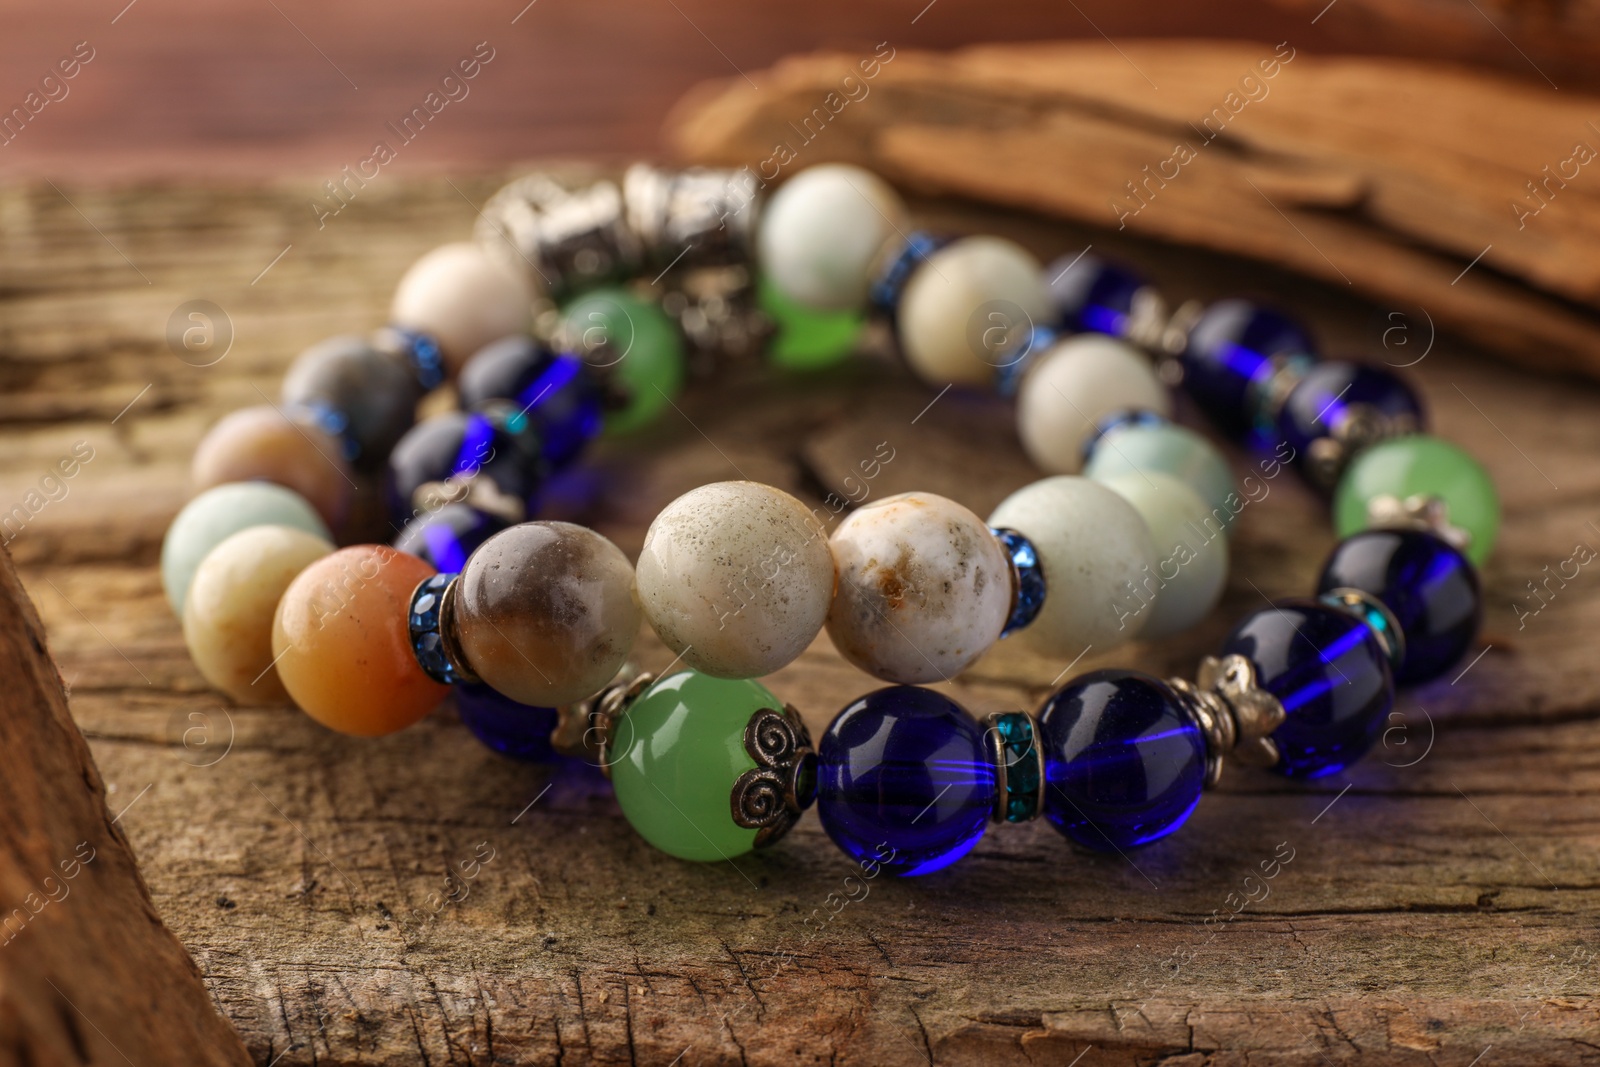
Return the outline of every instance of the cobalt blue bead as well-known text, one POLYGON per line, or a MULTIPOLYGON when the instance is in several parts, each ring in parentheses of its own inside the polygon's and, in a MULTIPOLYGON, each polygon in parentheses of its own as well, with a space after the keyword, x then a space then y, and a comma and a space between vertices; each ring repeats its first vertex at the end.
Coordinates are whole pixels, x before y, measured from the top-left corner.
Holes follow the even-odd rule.
POLYGON ((1393 702, 1394 684, 1385 650, 1369 626, 1353 613, 1309 600, 1286 600, 1255 612, 1239 624, 1222 647, 1222 655, 1239 654, 1252 661, 1259 685, 1281 701, 1288 719, 1271 735, 1283 758, 1274 770, 1291 778, 1314 778, 1340 770, 1358 760, 1379 737, 1393 702))
POLYGON ((548 469, 541 453, 539 439, 525 420, 519 420, 509 408, 482 412, 444 412, 417 424, 401 439, 390 456, 390 506, 396 521, 402 523, 435 506, 417 498, 417 490, 426 485, 454 480, 458 484, 479 474, 489 479, 500 492, 521 501, 530 513, 548 469))
POLYGON ((931 690, 908 685, 875 690, 843 709, 824 734, 818 746, 817 806, 824 830, 847 855, 864 864, 875 863, 897 875, 914 876, 940 870, 967 854, 981 837, 992 812, 998 783, 981 728, 960 705, 931 690))
POLYGON ((1275 369, 1272 357, 1314 353, 1313 341, 1301 325, 1279 312, 1243 299, 1225 299, 1208 306, 1189 333, 1188 342, 1180 360, 1184 373, 1183 384, 1202 409, 1222 427, 1238 435, 1250 432, 1256 415, 1252 408, 1253 393, 1267 383, 1275 369))
POLYGON ((1039 713, 1046 777, 1043 811, 1050 823, 1071 841, 1103 852, 1149 843, 1179 828, 1198 803, 1205 776, 1205 743, 1198 727, 1184 711, 1173 691, 1162 680, 1136 671, 1107 668, 1075 678, 1046 700, 1039 713))
POLYGON ((1132 271, 1089 254, 1063 256, 1046 268, 1045 276, 1050 279, 1049 289, 1063 329, 1074 331, 1091 331, 1122 337, 1126 335, 1135 294, 1148 283, 1132 271))
POLYGON ((1368 409, 1409 432, 1423 429, 1423 413, 1419 399, 1403 380, 1385 369, 1339 360, 1313 364, 1288 394, 1278 415, 1277 428, 1280 438, 1291 445, 1302 463, 1309 457, 1311 443, 1318 438, 1336 436, 1358 410, 1368 409))
POLYGON ((1405 639, 1405 660, 1395 676, 1398 684, 1416 685, 1440 676, 1458 662, 1474 642, 1481 622, 1482 606, 1480 582, 1475 570, 1464 554, 1431 532, 1407 529, 1373 529, 1356 534, 1339 543, 1325 563, 1318 584, 1319 595, 1340 587, 1359 589, 1381 599, 1399 623, 1405 639))
POLYGON ((459 683, 453 689, 459 714, 463 723, 476 738, 488 748, 512 758, 528 761, 552 761, 555 757, 550 736, 557 725, 558 709, 521 704, 483 684, 459 683))
POLYGON ((441 572, 461 572, 472 551, 491 536, 507 527, 508 522, 464 503, 450 503, 434 511, 414 516, 393 543, 395 548, 421 558, 441 572))
POLYGON ((496 341, 477 352, 463 368, 457 385, 462 408, 473 409, 497 400, 505 401, 531 421, 543 445, 544 455, 554 470, 570 464, 602 429, 604 388, 596 372, 575 355, 555 353, 530 336, 513 336, 496 341))

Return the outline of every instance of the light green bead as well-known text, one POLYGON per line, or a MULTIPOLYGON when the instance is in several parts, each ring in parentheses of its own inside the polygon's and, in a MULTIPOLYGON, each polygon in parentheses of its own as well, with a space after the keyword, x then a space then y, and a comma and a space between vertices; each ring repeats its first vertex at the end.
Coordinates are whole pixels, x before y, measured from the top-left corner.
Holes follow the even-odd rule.
POLYGON ((853 352, 866 321, 865 314, 851 310, 835 312, 817 311, 803 306, 785 297, 764 277, 759 284, 760 307, 773 319, 777 331, 769 346, 769 358, 774 365, 793 370, 811 370, 833 365, 848 357, 853 352))
POLYGON ((1336 530, 1342 538, 1368 528, 1368 501, 1386 493, 1402 500, 1414 496, 1434 496, 1444 501, 1450 523, 1465 530, 1472 536, 1465 553, 1480 566, 1490 553, 1497 536, 1500 514, 1497 492, 1485 469, 1462 449, 1431 435, 1415 434, 1380 443, 1359 454, 1346 469, 1335 494, 1334 511, 1336 530))
POLYGON ((653 421, 681 392, 685 374, 684 344, 676 324, 656 303, 640 299, 625 289, 613 287, 591 291, 569 303, 563 313, 565 328, 583 355, 597 365, 608 365, 630 395, 626 408, 605 415, 605 431, 612 434, 628 433, 653 421))
POLYGON ((161 568, 164 589, 175 613, 181 620, 189 586, 196 570, 210 550, 240 530, 262 525, 286 525, 332 542, 332 534, 310 504, 301 495, 276 484, 260 481, 226 483, 199 494, 180 511, 167 531, 162 547, 161 568))
POLYGON ((1113 428, 1100 438, 1083 470, 1084 476, 1103 482, 1134 472, 1153 471, 1170 475, 1194 489, 1219 525, 1225 529, 1237 514, 1241 504, 1232 474, 1225 459, 1204 437, 1187 428, 1169 423, 1155 425, 1128 423, 1113 428))
POLYGON ((616 726, 610 753, 611 777, 618 802, 633 828, 650 844, 678 858, 700 861, 729 860, 753 849, 757 830, 738 827, 732 819, 731 792, 738 776, 757 765, 744 747, 744 730, 752 715, 761 708, 782 709, 774 694, 756 681, 718 679, 687 669, 657 681, 634 701, 616 726))

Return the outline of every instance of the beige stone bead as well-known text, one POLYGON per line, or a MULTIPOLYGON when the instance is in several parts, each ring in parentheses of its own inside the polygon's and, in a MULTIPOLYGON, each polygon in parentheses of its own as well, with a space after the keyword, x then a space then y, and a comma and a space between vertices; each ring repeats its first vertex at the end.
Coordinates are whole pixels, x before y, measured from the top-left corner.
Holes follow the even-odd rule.
POLYGON ((1048 325, 1054 313, 1040 263, 1031 254, 1012 241, 992 236, 972 236, 955 241, 934 253, 913 272, 901 296, 895 318, 905 359, 914 371, 928 384, 987 385, 1008 357, 1003 343, 1036 325, 1048 325))
POLYGON ((216 423, 197 446, 192 465, 192 480, 197 493, 222 484, 260 480, 280 485, 299 493, 315 509, 329 528, 337 532, 347 514, 354 483, 339 440, 309 419, 265 404, 235 411, 216 423))
POLYGON ((400 280, 391 309, 391 321, 397 325, 422 332, 438 341, 450 375, 454 376, 471 356, 488 343, 529 330, 534 294, 525 279, 476 243, 462 242, 439 246, 417 260, 400 280))

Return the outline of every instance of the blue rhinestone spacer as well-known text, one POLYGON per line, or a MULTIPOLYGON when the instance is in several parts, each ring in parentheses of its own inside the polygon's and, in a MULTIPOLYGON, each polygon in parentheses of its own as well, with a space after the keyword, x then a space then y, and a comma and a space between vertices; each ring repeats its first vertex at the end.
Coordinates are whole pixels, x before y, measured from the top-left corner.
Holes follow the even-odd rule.
POLYGON ((353 461, 359 457, 361 452, 360 445, 351 432, 350 419, 345 412, 323 401, 310 401, 295 406, 297 410, 305 412, 314 423, 340 442, 341 450, 346 460, 353 461))
POLYGON ((991 528, 991 532, 1000 543, 1011 565, 1013 574, 1013 596, 1012 609, 1000 636, 1003 638, 1033 622, 1043 606, 1046 595, 1046 582, 1036 548, 1024 535, 1013 530, 1002 528, 991 528))
POLYGON ((1170 420, 1158 413, 1137 409, 1121 409, 1099 420, 1085 441, 1082 452, 1082 462, 1087 465, 1098 445, 1105 436, 1114 430, 1126 427, 1157 427, 1169 424, 1170 420))
POLYGON ((916 268, 936 251, 949 242, 948 238, 940 237, 924 231, 913 231, 872 283, 869 293, 870 304, 874 309, 893 315, 905 285, 916 268))
POLYGON ((1021 334, 1013 346, 1000 354, 995 380, 996 393, 1004 397, 1015 396, 1025 375, 1040 358, 1055 345, 1062 335, 1056 329, 1047 326, 1035 325, 1026 332, 1021 334))
POLYGON ((431 391, 443 383, 447 375, 442 350, 437 340, 430 335, 403 327, 391 325, 388 329, 394 333, 400 342, 402 351, 415 373, 419 383, 425 391, 431 391))
POLYGON ((415 656, 420 666, 432 679, 443 684, 453 684, 467 679, 457 669, 446 652, 443 634, 442 617, 446 590, 457 577, 455 573, 438 573, 422 581, 412 595, 408 617, 410 637, 415 656))
POLYGON ((1042 749, 1038 743, 1038 730, 1032 716, 1025 712, 1003 712, 990 715, 987 721, 987 738, 1001 788, 997 790, 993 820, 999 822, 1026 822, 1036 817, 1040 810, 1044 782, 1042 749))

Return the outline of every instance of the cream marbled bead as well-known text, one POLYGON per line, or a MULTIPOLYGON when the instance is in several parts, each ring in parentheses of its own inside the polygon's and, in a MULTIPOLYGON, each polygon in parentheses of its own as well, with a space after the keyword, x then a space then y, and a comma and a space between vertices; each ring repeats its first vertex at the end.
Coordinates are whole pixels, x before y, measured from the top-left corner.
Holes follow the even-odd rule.
POLYGON ((334 545, 326 539, 287 525, 260 525, 241 530, 220 542, 202 559, 188 587, 183 619, 184 638, 194 663, 209 683, 244 705, 287 701, 288 695, 273 666, 272 632, 275 613, 283 592, 305 567, 334 551, 334 545))
POLYGON ((909 366, 929 384, 986 385, 1006 357, 1002 341, 1034 326, 1050 323, 1054 311, 1038 260, 1016 243, 995 236, 970 236, 953 242, 933 254, 913 272, 904 289, 895 315, 902 349, 909 366))
POLYGON ((989 526, 1013 529, 1029 539, 1037 551, 1045 579, 1047 595, 1036 619, 1018 634, 1026 644, 1047 656, 1073 659, 1090 647, 1102 652, 1135 637, 1150 617, 1134 594, 1135 584, 1158 562, 1150 529, 1137 510, 1115 490, 1080 476, 1055 476, 1035 482, 1008 496, 989 517, 989 526))
POLYGON ((835 585, 834 561, 823 530, 800 501, 776 488, 744 480, 704 485, 676 499, 651 524, 635 569, 640 606, 658 634, 690 667, 721 678, 755 678, 777 670, 795 659, 819 633, 827 616, 835 585))
POLYGON ((391 309, 391 319, 396 325, 426 333, 438 341, 452 377, 479 348, 507 336, 528 331, 534 294, 524 279, 476 243, 460 242, 439 246, 418 259, 400 280, 391 309))
POLYGON ((1173 635, 1198 623, 1215 607, 1225 587, 1229 561, 1227 538, 1218 529, 1209 506, 1194 489, 1170 475, 1156 471, 1133 471, 1098 480, 1130 502, 1149 526, 1156 551, 1157 564, 1136 582, 1138 598, 1147 604, 1140 611, 1150 614, 1139 633, 1142 639, 1155 639, 1173 635))
POLYGON ((825 164, 802 170, 774 193, 763 210, 758 242, 759 263, 764 274, 785 297, 804 306, 825 312, 864 308, 872 276, 888 244, 900 238, 909 225, 905 204, 885 181, 865 169, 847 164, 825 164))
POLYGON ((951 678, 969 666, 997 641, 1012 608, 1012 571, 1006 553, 979 517, 954 501, 930 493, 898 494, 860 507, 838 526, 830 541, 840 578, 826 624, 832 641, 844 657, 874 676, 894 683, 919 684, 951 678))
POLYGON ((1156 376, 1148 359, 1124 342, 1099 334, 1082 334, 1062 341, 1051 347, 1025 375, 1018 392, 1017 426, 1024 448, 1037 466, 1050 473, 1075 474, 1084 466, 1084 446, 1100 420, 1119 411, 1131 409, 1169 415, 1172 407, 1168 392, 1156 376))

